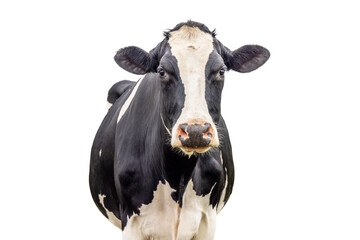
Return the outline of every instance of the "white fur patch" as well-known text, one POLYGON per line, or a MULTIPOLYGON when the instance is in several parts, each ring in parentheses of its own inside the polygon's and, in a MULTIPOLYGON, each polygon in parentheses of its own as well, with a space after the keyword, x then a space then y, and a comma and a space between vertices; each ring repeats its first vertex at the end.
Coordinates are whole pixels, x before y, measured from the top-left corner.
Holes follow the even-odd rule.
POLYGON ((171 193, 175 191, 166 181, 164 185, 160 181, 154 193, 154 197, 151 203, 147 205, 142 205, 140 209, 140 215, 134 214, 129 218, 123 234, 123 239, 127 239, 135 240, 139 239, 174 240, 188 240, 192 239, 203 240, 211 240, 214 238, 216 218, 216 210, 210 204, 210 197, 211 193, 205 196, 197 196, 193 188, 193 183, 191 180, 188 184, 183 197, 183 205, 182 209, 172 198, 171 193))
POLYGON ((162 239, 166 240, 175 239, 175 226, 177 225, 178 217, 178 205, 171 197, 171 193, 174 191, 167 182, 164 184, 159 181, 157 188, 154 192, 154 197, 151 203, 147 205, 142 205, 140 209, 140 215, 135 214, 130 217, 124 230, 123 234, 123 238, 131 240, 132 239, 136 240, 139 239, 162 239))
POLYGON ((142 81, 144 77, 142 77, 136 84, 131 93, 129 97, 128 97, 120 110, 117 121, 118 124, 120 120, 125 113, 128 108, 130 105, 130 104, 136 93, 138 88, 142 81))
POLYGON ((208 195, 202 196, 197 195, 193 188, 194 186, 191 180, 188 185, 184 194, 183 201, 183 205, 180 216, 179 233, 179 239, 192 239, 211 240, 214 238, 216 225, 216 218, 217 214, 216 209, 212 208, 212 205, 210 205, 210 197, 212 189, 208 195))
POLYGON ((116 217, 113 212, 109 211, 105 206, 104 203, 104 199, 106 196, 107 195, 100 194, 98 195, 100 203, 105 210, 108 218, 110 222, 114 224, 116 226, 121 229, 122 227, 121 220, 116 217))
POLYGON ((211 123, 214 133, 214 142, 218 145, 219 142, 216 128, 209 113, 205 97, 205 89, 206 85, 205 68, 210 55, 213 50, 213 37, 209 34, 202 31, 198 28, 183 26, 178 30, 170 33, 169 44, 171 48, 172 55, 177 59, 180 76, 184 85, 185 97, 184 107, 180 116, 172 130, 172 145, 175 146, 177 141, 176 134, 179 124, 195 121, 211 123))

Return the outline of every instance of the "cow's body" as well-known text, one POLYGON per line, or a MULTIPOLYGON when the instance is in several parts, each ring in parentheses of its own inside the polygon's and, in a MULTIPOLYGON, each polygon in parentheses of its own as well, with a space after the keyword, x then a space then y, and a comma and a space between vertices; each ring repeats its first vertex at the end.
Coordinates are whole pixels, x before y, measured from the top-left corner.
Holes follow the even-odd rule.
MULTIPOLYGON (((232 190, 234 178, 234 171, 230 140, 225 124, 218 107, 210 107, 209 93, 214 98, 217 94, 210 91, 206 81, 203 86, 204 92, 195 96, 191 91, 198 86, 186 75, 193 74, 196 69, 189 69, 184 52, 175 49, 180 45, 171 45, 171 41, 175 42, 179 39, 171 38, 166 44, 170 44, 173 56, 177 59, 169 61, 178 64, 177 71, 183 82, 179 95, 172 97, 182 99, 182 104, 169 104, 170 101, 164 92, 168 90, 170 82, 165 83, 159 80, 159 74, 150 71, 136 83, 125 81, 117 83, 110 89, 108 100, 112 104, 95 138, 91 154, 90 177, 90 185, 93 198, 98 208, 110 221, 123 230, 123 239, 158 239, 169 240, 214 239, 216 216, 228 200, 232 190), (188 118, 192 109, 196 109, 209 111, 208 115, 201 113, 192 118, 188 118), (205 127, 199 136, 191 132, 192 128, 198 130, 202 123, 205 127), (203 94, 203 98, 195 107, 191 105, 197 96, 203 94), (168 112, 172 112, 176 117, 168 116, 168 112), (196 119, 196 123, 192 124, 192 119, 196 119)), ((192 64, 203 61, 201 72, 211 72, 208 62, 215 53, 213 49, 203 49, 204 53, 192 64), (201 56, 207 56, 206 60, 201 56)), ((205 45, 202 38, 198 43, 194 41, 190 48, 198 48, 205 45)), ((175 31, 173 37, 180 31, 175 31)))
POLYGON ((152 80, 152 74, 149 74, 134 85, 130 85, 128 90, 123 93, 110 109, 101 126, 95 139, 92 151, 90 180, 93 187, 93 197, 99 208, 106 217, 112 216, 112 221, 118 226, 122 223, 124 230, 124 236, 140 236, 131 239, 147 239, 146 236, 152 236, 156 239, 190 239, 198 233, 202 233, 205 237, 200 239, 212 239, 216 213, 221 209, 231 193, 233 181, 233 166, 230 143, 225 125, 222 120, 219 124, 222 130, 221 134, 224 138, 223 146, 203 156, 189 156, 180 155, 169 148, 166 143, 169 139, 169 135, 162 122, 159 111, 159 103, 158 82, 152 80), (119 112, 124 112, 118 124, 119 112), (132 100, 129 105, 123 103, 128 101, 132 100))

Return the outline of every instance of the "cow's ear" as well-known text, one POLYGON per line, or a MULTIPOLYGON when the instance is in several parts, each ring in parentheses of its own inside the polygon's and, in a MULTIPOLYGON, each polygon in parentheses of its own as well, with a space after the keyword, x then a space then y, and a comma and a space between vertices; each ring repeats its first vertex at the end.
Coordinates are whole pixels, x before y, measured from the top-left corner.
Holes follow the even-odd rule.
POLYGON ((125 70, 132 73, 141 75, 150 72, 152 69, 153 62, 151 57, 149 53, 140 48, 134 46, 130 46, 130 47, 123 48, 118 51, 114 57, 114 59, 119 66, 125 70))
POLYGON ((270 52, 265 48, 261 46, 257 45, 246 45, 236 50, 231 52, 230 57, 228 60, 229 67, 234 70, 243 73, 251 72, 251 71, 255 70, 261 66, 268 60, 270 56, 270 52))

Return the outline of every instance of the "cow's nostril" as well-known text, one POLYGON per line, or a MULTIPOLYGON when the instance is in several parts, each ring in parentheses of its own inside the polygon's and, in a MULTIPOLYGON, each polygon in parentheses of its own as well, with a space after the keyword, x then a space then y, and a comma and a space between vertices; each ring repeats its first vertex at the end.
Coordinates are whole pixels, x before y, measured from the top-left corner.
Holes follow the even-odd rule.
POLYGON ((202 126, 204 126, 204 133, 208 131, 210 128, 210 124, 208 123, 206 123, 202 126))
POLYGON ((188 124, 186 123, 182 124, 180 124, 180 129, 184 132, 186 132, 186 128, 188 127, 188 124))
POLYGON ((187 132, 188 124, 186 123, 182 124, 179 125, 178 133, 178 137, 180 141, 184 141, 183 140, 188 138, 188 130, 187 132))

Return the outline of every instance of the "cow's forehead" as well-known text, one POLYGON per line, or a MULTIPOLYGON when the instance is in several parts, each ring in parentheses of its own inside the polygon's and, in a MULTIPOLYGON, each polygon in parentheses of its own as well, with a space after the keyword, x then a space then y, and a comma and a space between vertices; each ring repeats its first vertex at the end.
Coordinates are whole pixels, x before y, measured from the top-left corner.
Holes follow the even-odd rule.
POLYGON ((209 54, 213 49, 213 39, 212 35, 203 31, 196 27, 191 27, 185 25, 178 30, 171 32, 168 42, 170 45, 173 52, 180 51, 178 54, 184 53, 185 54, 191 54, 199 56, 209 54))

